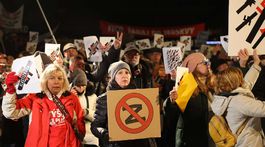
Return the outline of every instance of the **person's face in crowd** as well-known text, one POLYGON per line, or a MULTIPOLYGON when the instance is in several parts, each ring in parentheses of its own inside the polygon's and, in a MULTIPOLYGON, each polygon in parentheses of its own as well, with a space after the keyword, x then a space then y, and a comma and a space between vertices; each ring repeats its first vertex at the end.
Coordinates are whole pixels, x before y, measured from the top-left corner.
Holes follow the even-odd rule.
POLYGON ((199 74, 204 75, 205 75, 205 76, 209 74, 210 62, 208 61, 202 61, 201 63, 197 64, 196 70, 199 74))
POLYGON ((139 52, 135 51, 137 50, 132 50, 127 52, 126 52, 124 56, 125 58, 125 62, 133 66, 135 66, 139 64, 140 60, 140 56, 139 52))
POLYGON ((87 86, 74 86, 74 88, 77 92, 77 93, 81 94, 85 91, 86 87, 87 86))
POLYGON ((7 59, 5 58, 0 58, 0 74, 1 74, 6 71, 7 63, 7 59))
POLYGON ((47 86, 49 90, 52 94, 56 95, 62 90, 64 82, 65 78, 64 80, 63 73, 60 71, 55 71, 49 76, 48 77, 47 82, 47 86))
POLYGON ((69 49, 65 51, 64 52, 64 56, 67 58, 65 59, 69 59, 78 55, 78 53, 76 49, 72 48, 69 49))
POLYGON ((85 63, 83 59, 78 59, 73 62, 69 64, 71 65, 69 67, 71 72, 72 71, 76 69, 79 68, 83 70, 85 70, 85 63))
POLYGON ((230 67, 227 65, 229 64, 224 63, 222 64, 217 67, 217 71, 220 72, 225 70, 230 67))
POLYGON ((76 60, 75 65, 76 68, 81 68, 79 69, 85 70, 85 63, 83 59, 79 59, 81 60, 76 60))
POLYGON ((153 53, 148 53, 147 56, 147 58, 151 61, 156 64, 159 64, 161 60, 161 55, 163 55, 159 52, 151 52, 153 53))
POLYGON ((12 64, 14 60, 14 57, 12 56, 7 56, 7 62, 9 65, 13 65, 12 64))
POLYGON ((131 76, 130 72, 126 69, 122 69, 118 71, 115 76, 115 80, 117 83, 121 88, 124 88, 129 85, 131 77, 131 76))

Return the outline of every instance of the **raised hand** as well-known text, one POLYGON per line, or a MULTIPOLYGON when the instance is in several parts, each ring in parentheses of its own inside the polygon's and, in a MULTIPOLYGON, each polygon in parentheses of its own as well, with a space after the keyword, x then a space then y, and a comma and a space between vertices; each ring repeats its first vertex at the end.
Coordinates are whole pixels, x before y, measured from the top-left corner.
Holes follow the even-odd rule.
POLYGON ((116 38, 114 42, 114 47, 115 49, 119 49, 121 47, 123 36, 123 32, 117 32, 116 38))
POLYGON ((16 91, 15 88, 14 84, 17 82, 18 82, 19 78, 16 74, 15 76, 16 73, 14 72, 10 72, 6 77, 5 82, 7 87, 6 92, 9 92, 7 93, 12 94, 16 91))
POLYGON ((173 89, 170 91, 169 96, 172 103, 175 103, 175 101, 177 98, 178 97, 177 92, 174 86, 173 89))
POLYGON ((252 64, 259 65, 261 61, 260 60, 259 55, 258 57, 257 50, 255 48, 253 51, 253 57, 254 63, 252 64))
POLYGON ((77 91, 73 88, 70 90, 73 94, 78 95, 77 91))
POLYGON ((247 50, 248 49, 241 49, 238 53, 240 67, 244 67, 242 68, 246 67, 247 62, 249 58, 249 54, 247 50))

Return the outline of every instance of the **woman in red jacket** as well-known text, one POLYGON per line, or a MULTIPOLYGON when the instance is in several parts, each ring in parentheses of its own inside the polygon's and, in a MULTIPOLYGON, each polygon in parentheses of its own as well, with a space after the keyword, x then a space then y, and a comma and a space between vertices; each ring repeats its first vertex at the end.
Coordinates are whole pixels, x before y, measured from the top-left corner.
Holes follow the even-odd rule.
POLYGON ((75 133, 73 126, 77 126, 76 127, 82 137, 85 133, 85 128, 83 118, 83 112, 78 99, 75 95, 67 91, 69 87, 69 83, 67 79, 66 75, 63 69, 59 66, 54 64, 50 64, 44 71, 41 78, 41 86, 42 92, 35 94, 29 94, 21 99, 16 99, 15 87, 14 84, 20 79, 13 71, 7 76, 6 81, 7 87, 6 94, 3 99, 2 106, 4 116, 11 119, 17 119, 24 116, 31 114, 31 120, 26 141, 25 146, 52 147, 80 147, 80 142, 75 133), (55 99, 60 100, 63 105, 62 107, 58 107, 58 102, 56 105, 55 99), (67 113, 62 113, 63 109, 66 110, 67 113))

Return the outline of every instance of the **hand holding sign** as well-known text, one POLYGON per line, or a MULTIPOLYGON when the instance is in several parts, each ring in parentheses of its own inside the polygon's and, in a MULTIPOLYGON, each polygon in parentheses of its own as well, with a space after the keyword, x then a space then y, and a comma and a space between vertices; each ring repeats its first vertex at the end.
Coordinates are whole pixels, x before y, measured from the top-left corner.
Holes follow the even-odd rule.
POLYGON ((249 54, 247 49, 241 49, 238 53, 240 67, 246 67, 247 62, 249 58, 249 54))
POLYGON ((186 72, 183 76, 183 77, 180 82, 179 87, 177 91, 177 94, 178 98, 176 99, 176 103, 177 103, 181 111, 184 112, 189 100, 190 100, 191 97, 194 91, 197 87, 198 85, 192 74, 193 73, 188 73, 186 72))

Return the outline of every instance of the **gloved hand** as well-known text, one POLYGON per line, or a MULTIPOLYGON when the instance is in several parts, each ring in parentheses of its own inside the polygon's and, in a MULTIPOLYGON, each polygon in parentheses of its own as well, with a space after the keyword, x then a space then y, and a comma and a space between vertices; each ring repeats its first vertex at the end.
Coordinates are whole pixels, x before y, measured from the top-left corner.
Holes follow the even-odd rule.
POLYGON ((102 139, 107 142, 109 141, 109 135, 108 131, 105 130, 102 134, 103 139, 102 137, 102 139))
POLYGON ((19 80, 19 78, 16 74, 15 76, 16 73, 14 72, 10 72, 6 77, 5 82, 7 86, 6 92, 10 94, 13 94, 15 92, 15 88, 14 84, 19 80))

